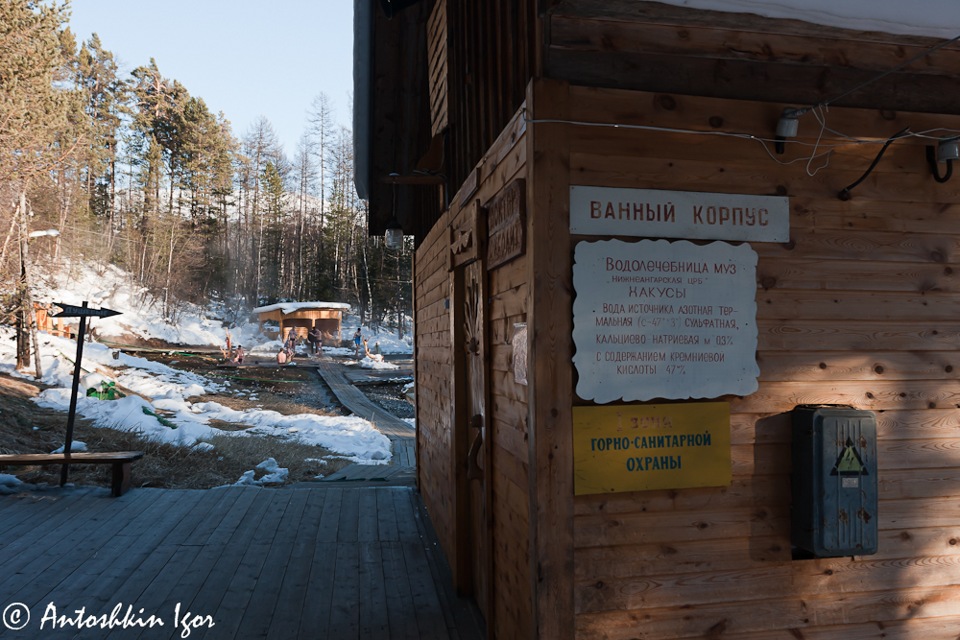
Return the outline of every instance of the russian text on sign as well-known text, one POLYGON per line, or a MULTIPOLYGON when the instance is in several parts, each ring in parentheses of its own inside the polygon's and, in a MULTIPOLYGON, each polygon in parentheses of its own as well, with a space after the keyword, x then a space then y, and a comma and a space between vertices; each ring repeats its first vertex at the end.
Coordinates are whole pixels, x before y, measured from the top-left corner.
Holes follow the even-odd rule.
POLYGON ((577 393, 581 398, 599 403, 664 398, 713 398, 729 394, 746 395, 756 390, 759 371, 755 355, 757 343, 755 281, 757 254, 747 245, 734 246, 720 242, 700 246, 686 241, 644 240, 632 243, 616 240, 577 243, 574 266, 574 342, 577 349, 573 360, 578 372, 577 393), (643 286, 615 278, 626 270, 641 271, 657 277, 659 268, 668 272, 688 271, 682 286, 643 286), (662 366, 641 366, 637 363, 670 363, 662 366), (639 358, 638 354, 657 354, 639 358))
POLYGON ((774 196, 582 186, 570 186, 570 229, 572 234, 702 239, 760 242, 789 242, 789 198, 780 196, 774 196))

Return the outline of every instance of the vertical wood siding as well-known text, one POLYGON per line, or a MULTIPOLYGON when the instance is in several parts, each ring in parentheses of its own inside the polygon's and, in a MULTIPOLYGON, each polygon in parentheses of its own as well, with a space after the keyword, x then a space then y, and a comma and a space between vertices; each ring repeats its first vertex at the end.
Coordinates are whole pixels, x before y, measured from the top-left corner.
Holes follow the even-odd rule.
POLYGON ((435 136, 448 127, 448 86, 447 81, 449 73, 447 61, 447 46, 448 42, 446 8, 446 0, 438 0, 431 11, 427 27, 427 39, 431 124, 431 133, 435 136))
MULTIPOLYGON (((939 186, 929 177, 921 139, 895 141, 868 179, 853 190, 851 201, 840 201, 836 194, 864 174, 880 144, 846 145, 808 163, 820 171, 808 176, 807 161, 779 165, 753 140, 661 132, 570 126, 570 175, 576 184, 790 196, 791 242, 780 244, 752 243, 759 256, 757 276, 759 391, 744 398, 731 397, 733 481, 729 487, 582 496, 574 501, 576 636, 581 639, 781 638, 956 638, 960 624, 960 404, 960 179, 939 186), (876 556, 792 561, 790 538, 790 409, 804 403, 848 404, 877 412, 880 497, 880 545, 876 556)), ((770 138, 781 106, 618 91, 571 89, 571 120, 602 120, 686 129, 737 131, 770 138)), ((828 126, 851 135, 882 140, 907 125, 913 130, 960 127, 958 117, 830 109, 828 126)), ((812 118, 801 121, 801 132, 811 143, 821 129, 812 118)), ((789 145, 783 161, 811 153, 812 147, 789 145)))

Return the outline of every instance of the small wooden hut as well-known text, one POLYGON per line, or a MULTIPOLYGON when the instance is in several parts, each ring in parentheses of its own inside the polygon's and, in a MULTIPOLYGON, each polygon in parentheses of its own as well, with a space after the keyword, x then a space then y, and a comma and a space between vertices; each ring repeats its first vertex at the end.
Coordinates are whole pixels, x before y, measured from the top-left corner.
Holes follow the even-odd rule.
POLYGON ((285 337, 292 327, 299 338, 306 338, 307 333, 318 327, 324 335, 324 345, 339 346, 342 336, 342 315, 351 308, 349 304, 317 301, 315 302, 292 302, 278 303, 256 308, 252 311, 257 315, 261 332, 271 337, 285 337), (276 323, 276 328, 264 326, 268 323, 276 323))

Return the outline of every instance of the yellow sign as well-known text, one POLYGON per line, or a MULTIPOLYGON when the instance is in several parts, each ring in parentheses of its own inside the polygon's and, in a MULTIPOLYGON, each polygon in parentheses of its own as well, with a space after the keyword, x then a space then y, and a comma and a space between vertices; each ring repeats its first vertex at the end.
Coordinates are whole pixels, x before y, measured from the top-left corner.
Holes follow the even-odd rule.
POLYGON ((724 402, 701 403, 573 407, 575 495, 604 493, 729 485, 731 479, 730 428, 729 404, 724 402))

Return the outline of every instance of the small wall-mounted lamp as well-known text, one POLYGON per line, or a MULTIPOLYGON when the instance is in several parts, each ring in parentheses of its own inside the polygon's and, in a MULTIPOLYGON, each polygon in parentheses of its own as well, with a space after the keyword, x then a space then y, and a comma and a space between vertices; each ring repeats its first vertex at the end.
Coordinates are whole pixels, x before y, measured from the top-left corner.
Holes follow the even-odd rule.
POLYGON ((402 248, 404 233, 400 225, 395 216, 393 216, 387 225, 384 236, 386 248, 394 250, 402 248))
POLYGON ((943 183, 950 179, 952 175, 952 164, 954 160, 960 159, 960 138, 954 137, 939 140, 935 151, 932 145, 926 146, 926 154, 927 160, 934 178, 938 183, 943 183), (940 175, 938 163, 946 163, 946 170, 944 174, 940 175))
POLYGON ((805 113, 808 109, 803 109, 785 108, 777 124, 775 136, 775 150, 777 154, 783 154, 785 150, 785 139, 796 137, 798 133, 799 117, 805 113))
POLYGON ((403 240, 404 232, 396 216, 397 196, 397 183, 398 173, 394 172, 389 175, 392 179, 392 202, 391 217, 386 226, 384 237, 386 248, 393 250, 400 249, 403 244, 403 240))

